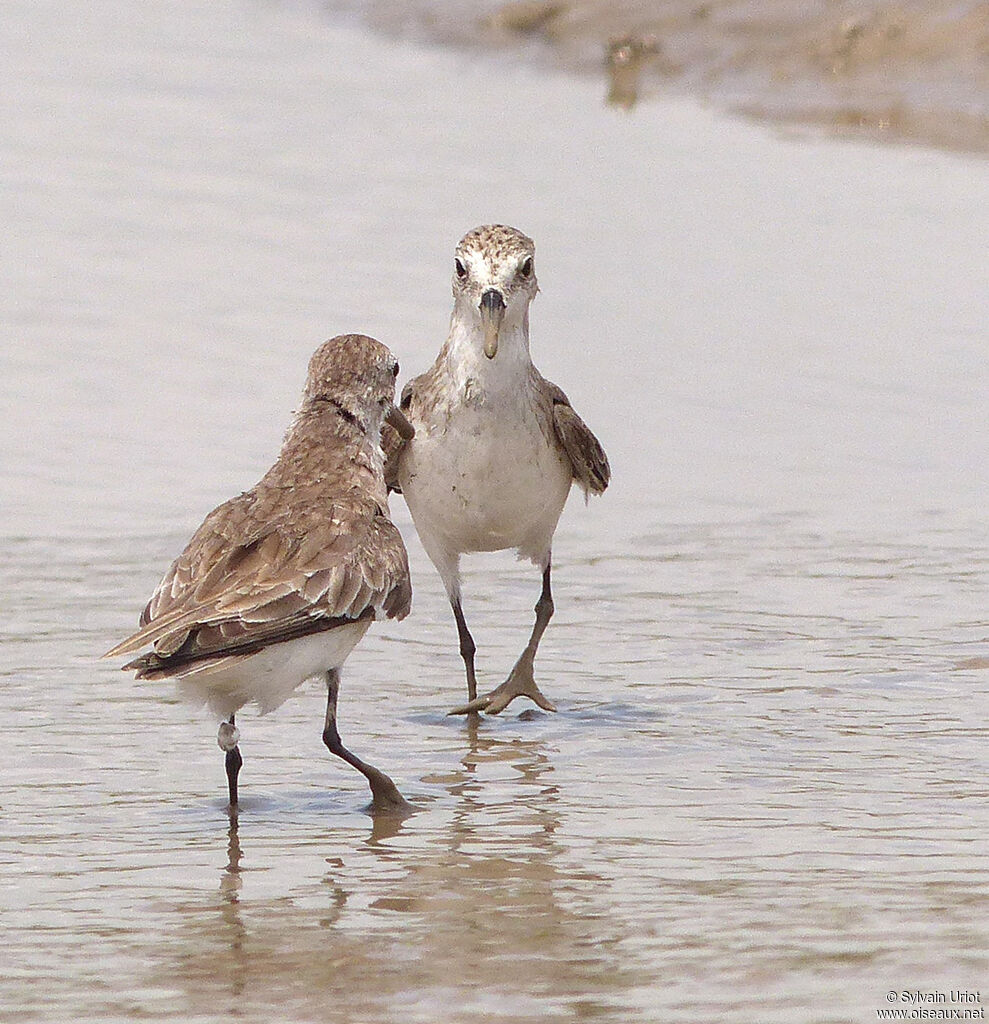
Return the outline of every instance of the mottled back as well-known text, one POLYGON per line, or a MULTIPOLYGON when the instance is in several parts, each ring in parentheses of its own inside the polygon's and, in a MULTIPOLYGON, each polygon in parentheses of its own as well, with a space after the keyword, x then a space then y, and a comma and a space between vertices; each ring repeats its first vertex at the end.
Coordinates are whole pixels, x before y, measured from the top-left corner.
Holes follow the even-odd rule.
POLYGON ((276 461, 257 485, 213 510, 163 577, 141 617, 142 629, 113 649, 109 655, 127 653, 153 643, 154 651, 129 664, 143 675, 164 674, 195 661, 249 654, 275 643, 381 614, 402 619, 411 607, 411 589, 406 551, 400 535, 388 516, 380 437, 383 417, 393 402, 397 364, 387 348, 367 336, 348 335, 332 339, 317 350, 310 362, 302 403, 276 461))

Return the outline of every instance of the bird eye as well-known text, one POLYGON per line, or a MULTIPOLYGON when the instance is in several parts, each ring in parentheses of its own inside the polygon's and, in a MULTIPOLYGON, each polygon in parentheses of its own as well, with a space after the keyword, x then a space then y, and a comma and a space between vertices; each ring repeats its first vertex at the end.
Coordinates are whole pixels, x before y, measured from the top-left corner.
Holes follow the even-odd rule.
POLYGON ((532 257, 527 257, 520 266, 520 272, 523 277, 527 278, 531 276, 533 269, 533 262, 532 257))
POLYGON ((455 270, 457 275, 461 280, 465 279, 467 275, 467 271, 465 266, 461 260, 458 257, 455 261, 455 270))

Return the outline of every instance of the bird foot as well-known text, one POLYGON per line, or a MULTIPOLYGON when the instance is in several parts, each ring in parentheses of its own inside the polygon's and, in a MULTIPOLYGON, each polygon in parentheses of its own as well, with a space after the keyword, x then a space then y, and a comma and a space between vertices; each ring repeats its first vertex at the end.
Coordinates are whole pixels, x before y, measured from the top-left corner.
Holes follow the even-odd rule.
POLYGON ((370 765, 364 764, 365 774, 371 789, 372 795, 371 811, 375 814, 403 815, 412 814, 413 808, 401 794, 392 780, 387 775, 370 765))
POLYGON ((528 697, 545 711, 555 712, 557 708, 540 690, 535 682, 531 665, 520 659, 504 683, 489 693, 480 696, 466 704, 450 711, 448 715, 457 715, 483 711, 491 716, 500 713, 516 698, 522 696, 528 697))

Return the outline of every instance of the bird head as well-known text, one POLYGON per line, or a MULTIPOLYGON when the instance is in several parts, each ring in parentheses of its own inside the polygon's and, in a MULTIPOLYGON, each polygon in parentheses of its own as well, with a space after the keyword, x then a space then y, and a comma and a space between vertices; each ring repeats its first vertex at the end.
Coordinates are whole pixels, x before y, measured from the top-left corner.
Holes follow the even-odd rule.
POLYGON ((398 361, 386 346, 366 335, 350 334, 334 337, 320 346, 310 360, 303 398, 304 406, 324 402, 333 404, 340 413, 374 438, 375 445, 383 422, 389 422, 406 441, 414 435, 414 430, 395 402, 395 385, 399 370, 398 361))
POLYGON ((517 229, 502 225, 486 225, 473 229, 462 238, 455 251, 453 283, 455 315, 469 323, 475 323, 483 338, 484 356, 494 360, 504 328, 514 329, 527 323, 528 307, 538 290, 534 267, 534 242, 517 229))

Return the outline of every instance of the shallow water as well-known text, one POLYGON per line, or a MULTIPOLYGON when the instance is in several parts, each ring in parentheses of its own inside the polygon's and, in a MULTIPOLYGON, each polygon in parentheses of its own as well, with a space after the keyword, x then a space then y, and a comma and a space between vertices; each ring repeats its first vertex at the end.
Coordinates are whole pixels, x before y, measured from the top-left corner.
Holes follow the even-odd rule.
MULTIPOLYGON (((6 229, 0 374, 5 422, 0 714, 6 747, 0 790, 0 903, 5 941, 0 996, 5 1020, 358 1021, 873 1021, 889 990, 977 989, 987 976, 986 521, 989 180, 984 164, 946 155, 782 139, 673 103, 630 121, 598 106, 593 83, 367 36, 308 7, 232 2, 139 6, 6 4, 0 202, 6 229), (604 499, 567 508, 555 548, 556 615, 541 646, 538 676, 558 715, 518 708, 473 730, 442 713, 464 694, 453 622, 400 498, 392 503, 414 563, 415 612, 404 624, 377 624, 346 665, 340 731, 355 750, 392 774, 419 812, 399 824, 369 818, 362 779, 330 760, 320 742, 323 697, 315 684, 268 718, 243 714, 243 811, 230 831, 213 723, 157 685, 140 684, 95 657, 128 631, 161 572, 211 506, 258 478, 278 447, 312 350, 325 336, 362 328, 393 347, 407 377, 430 363, 447 325, 452 247, 466 228, 491 219, 517 224, 535 238, 542 293, 533 309, 533 353, 606 443, 616 478, 604 499)), ((498 682, 527 637, 538 574, 504 555, 468 562, 465 597, 484 682, 498 682)))

